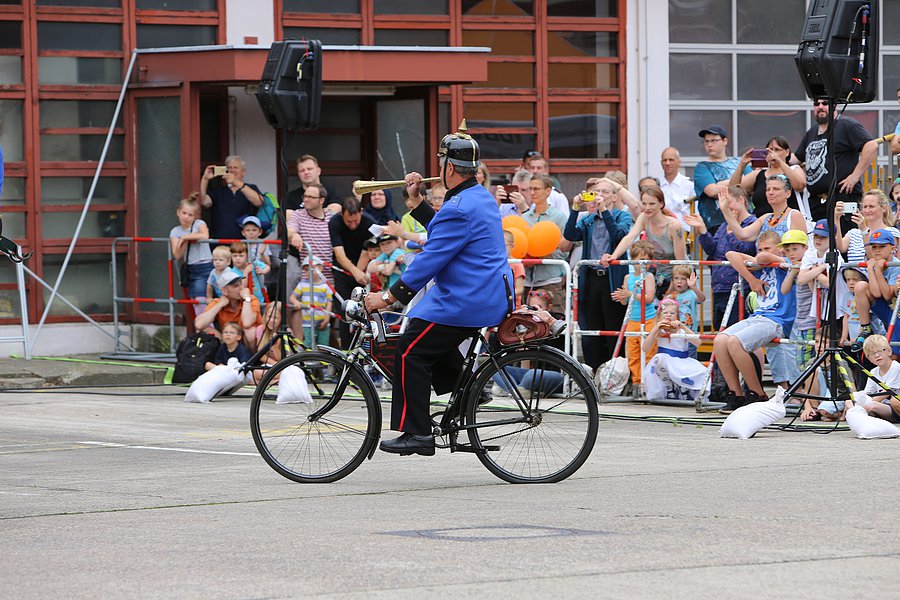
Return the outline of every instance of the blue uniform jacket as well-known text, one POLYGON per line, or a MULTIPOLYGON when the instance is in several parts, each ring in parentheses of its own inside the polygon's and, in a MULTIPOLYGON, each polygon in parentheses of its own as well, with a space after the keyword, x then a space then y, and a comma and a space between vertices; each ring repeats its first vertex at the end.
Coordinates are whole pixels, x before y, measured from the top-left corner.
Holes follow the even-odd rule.
POLYGON ((409 316, 444 325, 476 328, 498 325, 511 309, 513 279, 508 260, 497 203, 490 193, 472 178, 448 191, 440 211, 436 213, 424 201, 412 213, 413 217, 427 228, 428 238, 423 250, 408 267, 391 291, 401 302, 407 302, 433 278, 436 283, 409 312, 409 316))

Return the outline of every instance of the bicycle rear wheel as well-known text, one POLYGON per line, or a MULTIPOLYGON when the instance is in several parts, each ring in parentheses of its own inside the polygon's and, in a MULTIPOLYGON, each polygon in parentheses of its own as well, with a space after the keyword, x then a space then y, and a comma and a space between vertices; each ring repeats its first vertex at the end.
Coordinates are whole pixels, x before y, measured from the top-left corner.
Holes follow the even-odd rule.
POLYGON ((544 347, 528 347, 496 358, 496 365, 489 363, 477 375, 469 394, 465 422, 472 447, 486 449, 476 455, 493 474, 510 483, 549 483, 561 481, 575 472, 585 462, 594 445, 598 429, 598 391, 580 364, 558 350, 544 347))
POLYGON ((367 456, 371 455, 380 436, 381 410, 379 398, 369 378, 358 366, 347 363, 343 357, 320 351, 301 351, 282 360, 267 371, 258 385, 251 404, 251 428, 254 441, 261 455, 276 472, 293 481, 326 483, 341 479, 357 468, 367 456), (302 395, 303 384, 298 379, 298 373, 303 375, 309 395, 302 395))

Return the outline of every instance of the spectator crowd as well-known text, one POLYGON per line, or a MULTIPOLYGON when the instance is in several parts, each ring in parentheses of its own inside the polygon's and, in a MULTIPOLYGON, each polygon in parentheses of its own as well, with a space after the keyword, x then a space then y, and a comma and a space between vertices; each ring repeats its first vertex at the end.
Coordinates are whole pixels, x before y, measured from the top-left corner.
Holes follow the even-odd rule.
MULTIPOLYGON (((787 387, 798 379, 821 341, 829 274, 825 258, 831 234, 844 261, 836 282, 840 342, 900 389, 900 366, 888 360, 900 335, 892 323, 893 304, 900 289, 900 267, 894 266, 900 234, 897 227, 900 180, 887 189, 863 189, 862 177, 876 156, 878 144, 859 122, 834 110, 834 157, 828 156, 828 102, 817 98, 812 105, 813 124, 794 149, 786 138, 774 131, 763 148, 748 148, 738 156, 728 156, 728 130, 714 123, 697 132, 705 155, 689 177, 682 171, 680 149, 670 146, 661 152, 658 177, 643 177, 633 189, 624 173, 611 171, 587 178, 580 193, 566 198, 546 156, 529 150, 511 176, 494 180, 483 164, 475 178, 496 197, 499 217, 518 216, 532 226, 547 221, 559 228, 560 243, 546 258, 569 262, 578 272, 577 319, 582 330, 612 333, 642 331, 644 336, 627 336, 624 344, 635 395, 655 399, 694 399, 701 390, 696 381, 704 367, 697 360, 702 304, 710 304, 713 349, 725 412, 766 398, 760 373, 767 362, 775 385, 787 387), (722 263, 711 267, 706 296, 697 268, 677 263, 702 248, 704 259, 722 263), (735 288, 746 296, 749 317, 739 321, 735 288), (829 192, 836 199, 834 216, 825 214, 829 192)), ((285 196, 287 248, 288 325, 306 344, 348 345, 349 325, 340 319, 339 298, 348 298, 356 285, 376 290, 390 287, 427 244, 428 232, 408 211, 398 216, 391 189, 343 197, 324 181, 317 158, 306 153, 295 161, 300 185, 285 196)), ((223 338, 221 361, 253 352, 277 330, 275 305, 278 262, 263 237, 278 238, 278 232, 257 215, 267 196, 247 178, 243 159, 229 156, 223 174, 211 165, 202 174, 199 195, 181 201, 176 212, 178 224, 170 233, 173 256, 186 264, 184 285, 188 297, 196 300, 194 326, 223 338), (211 248, 208 239, 235 240, 211 248), (200 216, 203 208, 211 215, 208 225, 200 216)), ((517 303, 537 301, 556 310, 564 309, 568 281, 562 265, 512 261, 517 303)), ((613 358, 617 335, 582 336, 583 360, 593 372, 613 358)), ((808 401, 801 416, 805 419, 835 419, 844 411, 840 404, 808 401)), ((866 408, 873 415, 900 422, 900 403, 887 397, 866 408)), ((827 390, 837 397, 841 387, 817 372, 805 389, 814 394, 827 390)), ((438 184, 423 192, 438 212, 448 191, 438 184)), ((893 140, 890 152, 900 152, 900 139, 893 140)), ((513 236, 507 231, 507 248, 512 252, 513 236)))

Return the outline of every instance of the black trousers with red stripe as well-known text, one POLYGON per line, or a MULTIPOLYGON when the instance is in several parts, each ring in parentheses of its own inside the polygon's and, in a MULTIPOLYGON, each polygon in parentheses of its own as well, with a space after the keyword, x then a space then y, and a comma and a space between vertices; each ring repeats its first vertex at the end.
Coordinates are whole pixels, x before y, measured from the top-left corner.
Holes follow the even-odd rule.
POLYGON ((421 435, 432 433, 432 424, 430 414, 430 398, 432 387, 438 395, 451 392, 462 369, 464 358, 457 347, 478 329, 448 326, 414 318, 398 343, 392 395, 392 412, 391 429, 421 435))

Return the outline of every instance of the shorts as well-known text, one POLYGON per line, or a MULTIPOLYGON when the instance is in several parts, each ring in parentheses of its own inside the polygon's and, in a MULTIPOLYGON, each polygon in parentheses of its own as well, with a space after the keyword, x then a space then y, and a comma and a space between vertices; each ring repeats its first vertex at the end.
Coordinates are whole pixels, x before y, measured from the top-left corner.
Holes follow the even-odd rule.
MULTIPOLYGON (((816 355, 814 345, 799 344, 795 346, 797 365, 802 370, 816 355)), ((791 332, 789 339, 793 341, 814 342, 815 328, 801 330, 794 328, 791 332)))
POLYGON ((825 412, 831 415, 840 414, 844 409, 845 403, 844 401, 822 400, 819 404, 816 410, 825 412))
POLYGON ((783 330, 781 325, 766 317, 754 314, 748 318, 729 327, 721 333, 735 337, 740 341, 744 350, 750 353, 769 343, 772 339, 782 337, 783 330))

